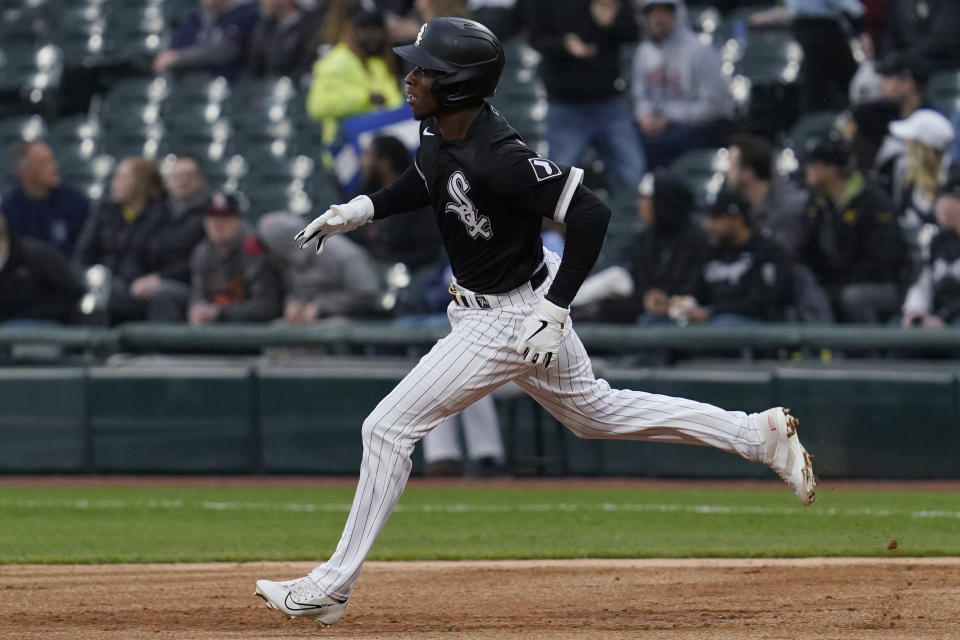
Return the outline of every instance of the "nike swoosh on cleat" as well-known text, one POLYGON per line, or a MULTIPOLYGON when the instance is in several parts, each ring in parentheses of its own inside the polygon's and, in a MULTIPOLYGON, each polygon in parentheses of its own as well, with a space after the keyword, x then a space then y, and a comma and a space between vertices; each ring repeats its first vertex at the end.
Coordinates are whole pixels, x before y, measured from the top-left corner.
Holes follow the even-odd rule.
POLYGON ((316 605, 301 603, 294 601, 291 597, 292 593, 288 593, 283 604, 289 609, 295 611, 303 611, 326 608, 334 606, 339 603, 328 603, 316 605))

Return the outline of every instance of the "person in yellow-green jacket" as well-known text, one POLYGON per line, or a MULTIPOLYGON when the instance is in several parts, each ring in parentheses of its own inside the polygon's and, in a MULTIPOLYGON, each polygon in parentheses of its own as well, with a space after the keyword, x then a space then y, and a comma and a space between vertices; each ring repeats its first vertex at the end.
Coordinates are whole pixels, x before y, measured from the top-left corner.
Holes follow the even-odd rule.
POLYGON ((397 80, 382 55, 386 42, 385 18, 383 12, 370 0, 360 0, 349 7, 347 15, 349 23, 338 43, 314 65, 312 80, 307 97, 307 110, 310 117, 323 123, 323 141, 328 144, 334 142, 340 118, 381 109, 391 109, 403 105, 403 98, 397 80))

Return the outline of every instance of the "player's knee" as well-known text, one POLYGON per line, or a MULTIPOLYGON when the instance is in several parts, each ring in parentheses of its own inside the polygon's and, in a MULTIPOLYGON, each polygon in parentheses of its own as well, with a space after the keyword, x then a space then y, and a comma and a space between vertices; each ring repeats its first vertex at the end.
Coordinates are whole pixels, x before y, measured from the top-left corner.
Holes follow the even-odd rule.
POLYGON ((364 445, 368 445, 377 440, 382 439, 389 426, 377 416, 371 415, 364 420, 361 432, 364 445))

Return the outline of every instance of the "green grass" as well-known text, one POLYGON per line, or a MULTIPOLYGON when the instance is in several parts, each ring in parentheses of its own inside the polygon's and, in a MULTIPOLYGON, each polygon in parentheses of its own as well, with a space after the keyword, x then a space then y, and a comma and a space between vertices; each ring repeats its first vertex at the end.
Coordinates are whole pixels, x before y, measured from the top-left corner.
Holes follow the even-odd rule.
MULTIPOLYGON (((952 493, 821 491, 816 504, 803 509, 788 491, 654 489, 520 489, 409 488, 369 557, 381 560, 621 557, 747 557, 960 555, 960 500, 952 493), (891 538, 899 542, 896 551, 886 549, 891 538)), ((138 487, 54 488, 0 487, 0 564, 281 560, 322 560, 332 551, 340 535, 353 492, 343 488, 205 488, 138 487)))

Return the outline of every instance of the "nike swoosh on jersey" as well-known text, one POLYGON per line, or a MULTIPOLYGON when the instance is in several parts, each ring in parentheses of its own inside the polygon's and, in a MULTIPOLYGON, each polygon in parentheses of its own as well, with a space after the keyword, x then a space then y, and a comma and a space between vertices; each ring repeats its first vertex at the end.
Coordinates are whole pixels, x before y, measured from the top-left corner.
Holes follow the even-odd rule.
POLYGON ((307 610, 327 608, 335 605, 337 603, 328 603, 316 605, 306 604, 297 602, 292 599, 292 594, 288 592, 286 596, 284 604, 287 609, 294 611, 303 611, 307 610))

